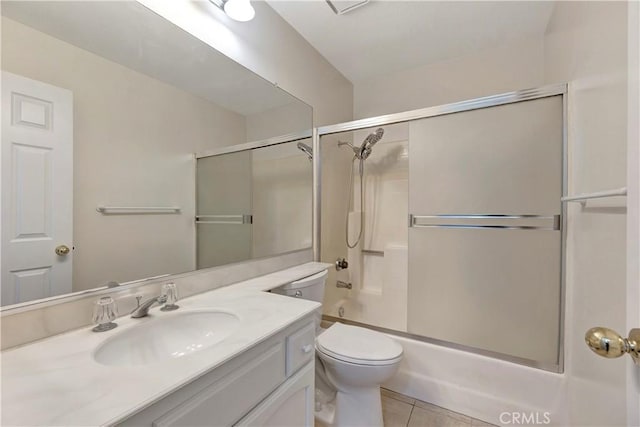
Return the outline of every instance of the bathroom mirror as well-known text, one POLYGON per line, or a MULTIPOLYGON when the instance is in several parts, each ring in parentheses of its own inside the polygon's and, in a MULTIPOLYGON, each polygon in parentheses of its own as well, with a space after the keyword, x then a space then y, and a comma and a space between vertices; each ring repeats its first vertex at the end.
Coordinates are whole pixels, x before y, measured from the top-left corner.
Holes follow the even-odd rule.
MULTIPOLYGON (((198 256, 199 230, 212 224, 196 224, 196 190, 204 194, 209 186, 230 184, 223 175, 196 183, 196 154, 218 152, 225 146, 262 147, 261 140, 297 141, 312 128, 312 111, 310 107, 134 1, 58 2, 2 1, 2 111, 2 138, 2 309, 39 299, 104 287, 109 282, 123 283, 286 252, 311 246, 311 167, 305 155, 291 142, 296 160, 281 176, 271 176, 270 162, 281 166, 290 151, 280 146, 241 151, 249 160, 247 182, 263 173, 265 179, 253 183, 247 196, 262 215, 253 209, 251 231, 254 241, 241 257, 225 258, 209 251, 224 251, 224 246, 207 245, 212 262, 200 262, 198 256), (291 231, 278 215, 270 215, 283 207, 280 191, 307 194, 310 205, 295 210, 297 236, 263 245, 257 237, 286 236, 291 231), (270 199, 257 200, 266 193, 270 199)), ((221 171, 234 161, 233 154, 214 156, 221 171)), ((225 209, 224 200, 215 200, 220 212, 235 212, 233 205, 225 209)))

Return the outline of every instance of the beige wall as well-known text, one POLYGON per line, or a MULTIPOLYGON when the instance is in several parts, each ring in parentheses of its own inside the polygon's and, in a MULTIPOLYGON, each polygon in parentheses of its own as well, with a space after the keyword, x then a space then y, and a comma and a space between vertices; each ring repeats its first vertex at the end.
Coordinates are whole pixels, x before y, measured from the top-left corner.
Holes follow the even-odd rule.
MULTIPOLYGON (((628 188, 627 209, 627 330, 638 327, 640 323, 640 76, 640 2, 632 2, 628 4, 627 18, 628 26, 627 30, 628 34, 628 74, 627 78, 628 84, 627 115, 628 119, 627 128, 628 149, 627 154, 627 184, 628 188)), ((635 382, 627 380, 627 424, 632 425, 640 425, 640 401, 637 397, 640 386, 640 372, 635 365, 627 362, 627 374, 629 378, 636 378, 635 382)))
POLYGON ((3 70, 71 90, 74 96, 74 291, 91 288, 110 280, 125 281, 167 273, 175 273, 193 270, 195 266, 194 215, 194 166, 193 153, 220 146, 245 142, 245 118, 197 97, 10 20, 2 17, 2 60, 3 70), (178 215, 103 216, 94 210, 100 205, 141 206, 181 206, 182 212, 178 215))
POLYGON ((354 82, 354 119, 363 118, 433 106, 542 85, 544 79, 544 65, 543 42, 541 38, 512 41, 501 47, 479 51, 459 58, 414 68, 389 75, 380 76, 366 81, 354 82))
POLYGON ((314 110, 314 122, 316 126, 336 123, 351 120, 353 112, 353 85, 321 55, 281 17, 263 1, 251 2, 256 11, 255 19, 247 23, 236 22, 227 17, 222 11, 207 1, 196 1, 184 2, 157 0, 137 0, 142 4, 184 29, 242 65, 312 106, 314 110))
MULTIPOLYGON (((545 82, 570 81, 569 102, 569 148, 570 152, 569 193, 591 192, 622 187, 626 183, 627 117, 627 7, 625 2, 558 2, 552 16, 545 39, 545 82)), ((569 406, 569 415, 574 425, 625 425, 625 389, 618 386, 625 381, 624 363, 609 363, 593 356, 584 344, 583 333, 592 326, 604 326, 626 332, 625 296, 626 242, 626 210, 623 198, 589 202, 590 208, 582 209, 579 204, 569 204, 567 255, 567 315, 566 319, 567 371, 569 375, 569 388, 576 396, 569 406), (588 402, 603 402, 592 406, 588 402)))
POLYGON ((281 107, 275 108, 259 113, 246 116, 246 137, 248 142, 258 141, 273 137, 306 131, 310 131, 310 121, 311 109, 301 108, 301 105, 292 104, 281 107), (298 127, 292 127, 295 123, 298 127))

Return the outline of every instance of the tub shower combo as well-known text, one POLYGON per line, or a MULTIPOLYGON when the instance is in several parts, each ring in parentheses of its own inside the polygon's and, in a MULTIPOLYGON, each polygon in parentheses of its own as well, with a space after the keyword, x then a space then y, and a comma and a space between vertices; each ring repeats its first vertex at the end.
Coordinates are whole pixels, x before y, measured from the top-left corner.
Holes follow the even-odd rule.
POLYGON ((330 274, 324 310, 326 318, 369 327, 399 335, 556 372, 562 372, 563 257, 565 236, 565 209, 560 199, 566 191, 566 85, 554 85, 318 128, 315 150, 320 150, 317 203, 315 215, 322 214, 322 246, 314 248, 322 261, 334 263, 337 256, 347 260, 330 274), (336 286, 336 281, 351 284, 351 289, 336 286), (352 149, 352 158, 344 149, 345 145, 352 149))

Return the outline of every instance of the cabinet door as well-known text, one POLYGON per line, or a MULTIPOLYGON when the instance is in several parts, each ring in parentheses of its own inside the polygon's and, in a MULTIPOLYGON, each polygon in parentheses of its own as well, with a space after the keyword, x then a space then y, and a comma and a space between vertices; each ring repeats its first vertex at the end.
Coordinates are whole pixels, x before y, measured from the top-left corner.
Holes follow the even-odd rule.
POLYGON ((271 347, 263 348, 262 353, 257 357, 253 355, 241 365, 226 375, 207 386, 186 400, 180 399, 179 391, 169 395, 183 401, 177 405, 169 401, 161 401, 156 404, 158 411, 165 413, 158 418, 141 413, 139 417, 128 419, 125 424, 131 426, 149 425, 147 419, 152 418, 151 427, 183 427, 230 426, 245 415, 252 408, 264 400, 285 380, 284 358, 284 346, 282 340, 271 347))
POLYGON ((240 426, 287 427, 299 427, 303 426, 312 427, 314 423, 314 384, 315 366, 313 360, 283 384, 265 400, 235 425, 240 426))

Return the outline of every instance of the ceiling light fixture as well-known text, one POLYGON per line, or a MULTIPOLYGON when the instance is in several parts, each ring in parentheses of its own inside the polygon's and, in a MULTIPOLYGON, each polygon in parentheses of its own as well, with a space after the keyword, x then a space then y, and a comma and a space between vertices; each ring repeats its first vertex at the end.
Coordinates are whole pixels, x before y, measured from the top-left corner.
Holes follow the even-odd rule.
POLYGON ((221 9, 232 19, 241 22, 246 22, 252 20, 255 16, 255 10, 252 6, 249 0, 211 0, 209 1, 221 9))

